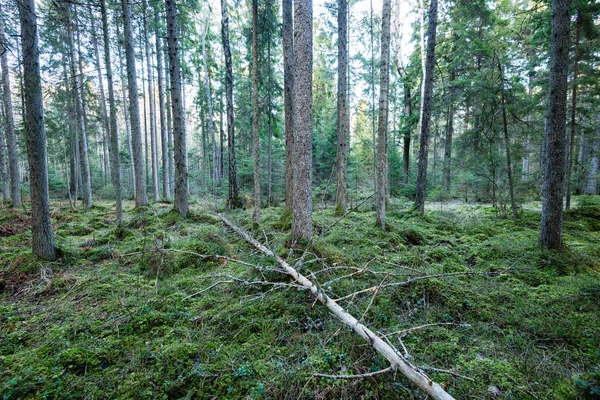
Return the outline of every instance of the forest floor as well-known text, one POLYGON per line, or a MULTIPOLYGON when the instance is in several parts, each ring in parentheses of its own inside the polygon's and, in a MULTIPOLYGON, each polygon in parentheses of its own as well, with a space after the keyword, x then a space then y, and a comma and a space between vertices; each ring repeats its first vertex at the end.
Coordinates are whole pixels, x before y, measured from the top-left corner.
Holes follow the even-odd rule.
MULTIPOLYGON (((63 253, 58 262, 43 262, 32 256, 29 209, 0 208, 0 388, 3 399, 46 398, 135 399, 218 398, 309 398, 421 399, 425 396, 400 375, 392 373, 364 379, 330 380, 313 374, 359 374, 387 368, 386 361, 305 292, 285 285, 288 278, 268 269, 277 263, 256 251, 234 233, 226 229, 213 211, 200 204, 192 204, 189 218, 182 221, 167 202, 136 210, 127 202, 124 228, 114 228, 113 203, 102 203, 87 212, 71 209, 67 203, 52 203, 51 211, 56 243, 63 253), (262 272, 249 264, 263 266, 262 272)), ((526 207, 516 221, 502 217, 492 207, 457 204, 439 209, 439 203, 432 203, 424 216, 407 210, 388 213, 388 233, 374 227, 375 211, 358 209, 339 222, 312 247, 301 271, 314 279, 335 299, 369 287, 425 276, 405 285, 391 286, 343 300, 341 305, 374 331, 387 336, 390 341, 456 398, 553 399, 600 398, 600 197, 577 197, 574 209, 565 213, 565 251, 543 252, 536 246, 540 214, 526 207)), ((288 251, 290 221, 280 217, 282 208, 266 208, 259 229, 252 230, 251 210, 228 213, 229 218, 290 262, 301 254, 288 251)), ((332 210, 319 210, 314 213, 314 230, 318 236, 337 220, 332 210)))

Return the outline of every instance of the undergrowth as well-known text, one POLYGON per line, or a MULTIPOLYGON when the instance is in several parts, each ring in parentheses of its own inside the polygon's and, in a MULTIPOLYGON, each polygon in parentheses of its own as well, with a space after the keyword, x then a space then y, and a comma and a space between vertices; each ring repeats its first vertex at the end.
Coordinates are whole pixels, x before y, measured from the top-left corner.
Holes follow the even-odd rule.
MULTIPOLYGON (((288 282, 286 277, 268 268, 277 265, 224 228, 213 212, 194 204, 188 219, 181 219, 165 202, 134 211, 132 203, 125 203, 126 216, 123 228, 113 226, 112 204, 106 203, 85 212, 57 202, 52 207, 53 227, 63 257, 55 263, 42 262, 30 254, 31 235, 27 210, 0 208, 0 375, 2 399, 33 398, 282 398, 394 398, 421 399, 425 397, 398 373, 348 381, 314 378, 313 373, 358 374, 387 368, 386 361, 303 292, 280 286, 251 284, 259 281, 288 282), (262 272, 235 260, 262 266, 262 272), (232 277, 239 277, 245 282, 230 282, 232 277)), ((342 301, 342 305, 372 329, 386 335, 401 351, 405 345, 412 363, 419 366, 457 398, 491 398, 499 394, 506 399, 592 399, 600 397, 600 319, 597 306, 600 295, 600 198, 580 197, 578 206, 565 214, 565 250, 559 253, 540 251, 537 246, 538 212, 522 210, 520 220, 501 219, 491 207, 464 206, 448 211, 430 211, 425 215, 397 209, 388 215, 388 232, 376 229, 374 211, 355 211, 338 223, 306 252, 301 272, 316 279, 334 299, 391 279, 400 281, 424 275, 459 273, 465 274, 424 279, 402 286, 381 288, 372 302, 372 292, 342 301), (422 327, 410 332, 399 332, 413 327, 422 327)), ((263 208, 261 226, 252 235, 291 262, 302 255, 303 249, 288 250, 290 218, 281 208, 263 208)), ((333 209, 314 212, 314 230, 318 236, 338 220, 333 209)), ((227 217, 252 232, 251 211, 235 211, 227 217)))

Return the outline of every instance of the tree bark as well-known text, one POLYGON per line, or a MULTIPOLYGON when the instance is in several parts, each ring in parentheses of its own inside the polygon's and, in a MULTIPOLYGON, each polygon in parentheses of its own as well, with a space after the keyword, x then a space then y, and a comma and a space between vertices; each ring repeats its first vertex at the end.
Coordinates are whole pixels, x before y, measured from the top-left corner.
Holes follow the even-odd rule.
POLYGON ((146 67, 148 82, 148 94, 149 120, 150 124, 151 160, 152 179, 153 191, 153 199, 156 203, 159 199, 160 187, 158 172, 158 145, 157 134, 156 111, 154 89, 154 82, 152 68, 152 62, 150 48, 150 41, 148 29, 148 25, 149 23, 147 15, 148 6, 146 0, 143 0, 143 32, 145 48, 146 63, 146 67))
POLYGON ((32 250, 35 255, 47 260, 53 260, 57 258, 57 254, 54 244, 49 208, 48 180, 46 158, 46 140, 44 128, 44 119, 38 42, 35 0, 23 0, 18 2, 21 27, 21 38, 23 53, 25 107, 26 111, 26 132, 30 179, 31 200, 32 208, 32 250))
POLYGON ((85 115, 82 96, 83 86, 83 76, 76 70, 79 63, 78 53, 75 48, 74 32, 73 31, 76 27, 72 18, 70 6, 67 6, 66 11, 68 20, 67 25, 69 39, 70 59, 73 88, 72 88, 76 114, 78 133, 79 152, 80 158, 81 178, 82 176, 83 205, 84 209, 90 209, 92 205, 91 178, 90 173, 85 115))
POLYGON ((336 166, 336 202, 335 211, 336 215, 341 216, 346 212, 347 204, 347 178, 349 143, 349 123, 348 100, 347 90, 348 88, 348 34, 347 21, 348 7, 347 0, 338 0, 338 13, 337 17, 338 25, 338 71, 337 94, 337 141, 336 166))
POLYGON ((212 146, 212 175, 213 185, 220 186, 219 163, 219 159, 218 155, 215 129, 215 124, 213 111, 212 98, 210 79, 210 75, 208 67, 208 59, 206 49, 206 36, 208 32, 209 21, 207 19, 205 30, 202 39, 203 66, 205 73, 205 82, 207 94, 207 101, 209 130, 212 146))
POLYGON ((260 178, 260 158, 259 135, 259 114, 258 97, 259 97, 258 86, 258 4, 257 0, 252 0, 252 17, 253 21, 252 38, 252 90, 253 124, 252 128, 253 134, 253 155, 254 163, 253 167, 254 185, 254 201, 253 224, 260 224, 261 199, 260 178))
POLYGON ((433 74, 435 62, 436 33, 438 4, 437 0, 431 0, 429 14, 427 53, 424 74, 424 80, 422 102, 421 107, 419 144, 418 159, 418 166, 416 187, 415 208, 418 211, 423 213, 424 209, 426 193, 427 162, 429 142, 429 133, 431 118, 433 81, 433 74))
POLYGON ((453 69, 450 73, 450 86, 449 90, 450 94, 446 127, 444 145, 444 158, 443 162, 444 184, 445 191, 449 193, 451 188, 452 156, 452 143, 454 131, 454 113, 455 109, 454 104, 454 89, 452 86, 456 78, 456 73, 453 69))
POLYGON ((573 81, 571 111, 570 132, 570 136, 568 158, 568 165, 566 173, 566 200, 565 209, 569 211, 571 204, 571 177, 574 161, 574 154, 576 135, 576 116, 578 76, 579 64, 579 56, 580 36, 582 20, 580 8, 578 9, 576 27, 576 36, 574 60, 574 64, 573 81))
POLYGON ((510 143, 509 139, 507 118, 506 111, 506 105, 504 83, 504 76, 502 68, 500 62, 498 62, 498 67, 500 72, 501 86, 501 94, 502 110, 503 126, 504 142, 506 154, 507 169, 511 207, 512 215, 513 219, 518 218, 518 214, 515 197, 514 190, 514 183, 510 147, 510 143))
POLYGON ((181 86, 181 68, 179 54, 179 37, 177 17, 177 9, 175 0, 166 0, 167 38, 168 43, 170 78, 171 82, 171 95, 173 122, 174 152, 175 168, 175 190, 174 209, 183 217, 187 217, 188 207, 188 180, 187 161, 186 138, 183 102, 181 86))
POLYGON ((160 130, 162 157, 162 181, 163 185, 162 195, 164 199, 169 199, 171 191, 170 189, 169 168, 169 154, 165 108, 165 88, 163 62, 163 50, 161 44, 161 40, 159 32, 160 23, 158 3, 156 3, 154 8, 155 40, 157 59, 157 80, 158 90, 160 130))
MULTIPOLYGON (((93 60, 96 71, 98 82, 98 90, 100 98, 100 108, 102 123, 102 140, 104 152, 104 156, 106 155, 107 150, 109 157, 112 161, 112 150, 111 146, 106 146, 107 141, 110 142, 110 125, 107 107, 106 106, 106 98, 104 88, 104 82, 101 67, 99 44, 96 35, 96 19, 90 3, 88 3, 87 8, 90 17, 91 33, 91 37, 94 53, 94 58, 93 60)), ((111 168, 108 163, 103 162, 105 172, 110 173, 111 168)), ((103 157, 103 161, 105 161, 105 157, 103 157)))
POLYGON ((388 146, 388 135, 387 131, 388 127, 389 93, 390 51, 390 31, 391 9, 391 0, 383 0, 382 17, 381 55, 380 80, 379 114, 378 127, 378 149, 377 153, 378 157, 377 180, 377 201, 376 224, 385 230, 386 226, 386 205, 388 181, 388 158, 387 154, 388 146))
POLYGON ((115 100, 113 77, 111 61, 109 30, 106 5, 106 0, 100 0, 101 17, 102 21, 104 49, 105 64, 106 70, 108 89, 109 110, 110 116, 110 139, 112 171, 112 181, 115 193, 116 205, 116 222, 118 226, 122 226, 122 195, 120 169, 118 133, 117 116, 117 110, 115 100))
POLYGON ((562 247, 563 196, 564 192, 565 158, 565 133, 569 47, 570 8, 571 0, 553 0, 552 7, 551 49, 550 58, 549 95, 546 119, 545 146, 546 150, 545 155, 542 212, 540 227, 539 242, 540 246, 545 249, 558 249, 562 247))
POLYGON ((587 182, 585 192, 586 195, 593 195, 597 194, 597 184, 599 164, 600 150, 600 117, 598 117, 599 126, 596 127, 596 136, 592 142, 592 153, 590 159, 590 166, 587 177, 587 182))
POLYGON ((2 200, 4 201, 10 199, 10 191, 8 177, 8 168, 6 160, 5 149, 5 143, 4 134, 2 128, 2 112, 0 112, 0 181, 2 185, 2 200))
POLYGON ((125 47, 129 100, 129 108, 134 171, 135 171, 135 189, 136 193, 135 200, 136 207, 145 206, 148 204, 142 151, 142 138, 138 98, 138 92, 135 55, 131 18, 131 6, 128 0, 121 0, 124 26, 125 47))
POLYGON ((229 208, 239 208, 243 205, 239 195, 239 189, 237 177, 237 168, 235 150, 235 127, 233 101, 233 82, 232 61, 229 40, 228 15, 227 0, 221 0, 222 20, 222 39, 226 70, 225 82, 226 96, 227 129, 228 151, 228 162, 229 160, 228 173, 229 183, 227 204, 229 208))
POLYGON ((293 119, 294 123, 293 158, 294 173, 293 182, 292 240, 294 242, 301 240, 310 240, 312 236, 312 101, 312 53, 313 38, 312 25, 312 0, 294 0, 294 78, 293 119))
POLYGON ((293 169, 292 160, 293 138, 293 86, 294 74, 293 21, 292 0, 282 0, 282 29, 283 47, 284 69, 284 99, 285 121, 285 177, 286 183, 285 206, 285 210, 292 210, 293 202, 293 169))
MULTIPOLYGON (((0 64, 2 71, 3 103, 4 101, 4 115, 6 123, 6 141, 8 153, 8 166, 10 177, 10 183, 11 203, 13 207, 18 207, 22 205, 20 189, 20 175, 16 144, 14 118, 12 100, 12 94, 10 82, 10 74, 7 57, 8 53, 8 48, 6 45, 6 38, 4 30, 4 16, 0 16, 0 64)), ((2 10, 0 5, 0 14, 2 14, 2 10)))

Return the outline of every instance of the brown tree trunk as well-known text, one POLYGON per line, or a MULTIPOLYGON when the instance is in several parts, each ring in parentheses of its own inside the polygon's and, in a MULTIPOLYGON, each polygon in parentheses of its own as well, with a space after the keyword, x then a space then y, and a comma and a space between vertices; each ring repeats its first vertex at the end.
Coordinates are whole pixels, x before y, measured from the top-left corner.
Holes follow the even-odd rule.
POLYGON ((378 146, 377 190, 377 207, 376 224, 385 230, 386 226, 386 204, 388 180, 387 178, 388 164, 387 150, 388 146, 388 136, 387 132, 388 126, 389 92, 390 44, 391 0, 383 0, 382 17, 381 56, 380 86, 379 109, 378 134, 378 146))
POLYGON ((239 190, 237 176, 237 168, 235 150, 235 133, 233 99, 233 83, 232 62, 229 41, 229 36, 227 0, 221 0, 222 18, 222 39, 226 70, 225 82, 226 96, 226 100, 228 151, 228 158, 229 164, 228 169, 229 187, 227 204, 229 208, 239 208, 243 205, 239 195, 239 190))
POLYGON ((71 19, 71 11, 68 5, 66 11, 68 20, 67 25, 69 41, 71 71, 73 87, 73 94, 75 106, 78 131, 78 137, 81 173, 83 186, 82 185, 83 195, 83 205, 84 209, 90 209, 92 205, 91 180, 88 152, 87 136, 84 107, 83 102, 83 76, 77 71, 77 67, 80 63, 78 57, 79 55, 75 48, 74 31, 75 27, 73 19, 71 19))
POLYGON ((518 218, 518 214, 515 197, 514 190, 514 183, 510 147, 506 110, 506 105, 504 83, 504 76, 502 68, 500 62, 498 62, 498 67, 500 72, 501 84, 501 90, 502 112, 503 124, 504 142, 506 154, 507 168, 508 180, 509 186, 509 190, 511 205, 512 216, 514 219, 518 218))
POLYGON ((347 205, 347 176, 349 145, 349 123, 348 100, 347 90, 348 88, 348 80, 347 76, 348 70, 348 36, 347 21, 348 7, 347 0, 338 0, 338 72, 337 95, 337 141, 336 166, 336 199, 335 214, 339 216, 343 215, 346 211, 347 205))
POLYGON ((144 206, 148 204, 144 174, 144 169, 142 150, 142 136, 140 123, 140 119, 135 55, 134 51, 132 26, 131 21, 131 6, 128 0, 121 0, 124 25, 125 51, 127 68, 127 75, 129 99, 129 108, 131 132, 132 152, 135 175, 135 188, 136 194, 135 199, 136 207, 144 206))
POLYGON ((115 192, 116 206, 116 222, 118 226, 122 225, 122 198, 120 170, 119 149, 117 121, 117 110, 115 100, 114 87, 110 51, 110 45, 109 30, 106 6, 106 0, 100 0, 101 15, 102 21, 104 49, 105 63, 108 87, 108 94, 110 118, 110 135, 112 171, 112 181, 115 192))
POLYGON ((253 20, 252 39, 252 89, 253 125, 252 129, 253 133, 253 153, 254 165, 253 164, 254 201, 253 224, 260 224, 261 199, 260 182, 260 158, 259 135, 259 111, 258 100, 259 96, 258 87, 258 15, 258 4, 257 0, 252 0, 252 16, 253 20))
POLYGON ((10 199, 10 194, 8 176, 8 168, 6 160, 5 151, 5 145, 4 134, 2 128, 3 127, 2 120, 2 112, 0 112, 0 182, 2 185, 2 200, 4 201, 10 199))
POLYGON ((57 258, 57 254, 54 244, 49 208, 48 180, 46 158, 46 140, 44 128, 44 119, 37 28, 37 16, 35 8, 35 0, 22 0, 17 3, 19 11, 21 27, 21 38, 23 53, 25 107, 26 111, 26 132, 30 179, 31 200, 32 208, 32 250, 35 255, 47 260, 53 260, 57 258))
POLYGON ((148 82, 148 98, 150 134, 151 169, 152 173, 153 197, 154 202, 158 201, 159 199, 160 188, 158 172, 158 149, 157 132, 156 113, 154 89, 154 84, 151 54, 150 49, 150 42, 148 30, 148 26, 149 22, 147 16, 147 1, 143 0, 143 32, 145 49, 146 67, 148 82))
POLYGON ((421 212, 424 212, 425 199, 426 195, 425 191, 426 187, 428 149, 429 145, 429 133, 431 118, 433 81, 433 75, 435 60, 437 18, 438 4, 437 0, 431 0, 429 14, 427 53, 425 66, 422 105, 421 109, 419 142, 418 161, 418 167, 416 187, 415 209, 421 212))
POLYGON ((165 100, 165 88, 163 62, 163 50, 161 44, 161 40, 159 32, 160 27, 159 10, 158 3, 156 3, 154 9, 155 40, 157 59, 157 77, 159 108, 160 132, 162 156, 162 180, 163 186, 162 195, 164 199, 169 199, 171 190, 170 190, 169 167, 169 151, 168 144, 165 108, 166 107, 165 100))
POLYGON ((292 241, 305 240, 310 240, 312 236, 312 102, 312 50, 313 38, 312 25, 313 19, 312 0, 294 0, 294 87, 293 110, 294 120, 293 160, 292 164, 294 168, 293 187, 292 236, 292 241))
POLYGON ((454 131, 454 113, 455 109, 454 104, 454 89, 452 86, 456 78, 456 73, 453 69, 450 73, 450 95, 449 102, 444 144, 444 158, 443 162, 444 182, 444 187, 446 192, 450 192, 451 187, 452 157, 452 143, 454 131))
POLYGON ((579 59, 580 34, 582 21, 581 10, 578 10, 577 14, 576 33, 573 80, 572 96, 570 130, 570 137, 568 157, 568 165, 566 173, 566 202, 565 206, 566 210, 569 210, 571 205, 571 176, 573 168, 576 130, 576 117, 577 95, 579 59))
POLYGON ((282 28, 283 46, 284 68, 284 99, 285 121, 285 147, 286 151, 285 160, 285 177, 286 181, 285 202, 285 209, 291 211, 293 204, 293 169, 292 160, 293 138, 293 97, 294 63, 293 32, 293 21, 292 0, 282 0, 282 28))
MULTIPOLYGON (((587 182, 585 192, 585 194, 589 195, 593 195, 597 194, 597 185, 599 164, 600 150, 600 128, 598 125, 596 128, 596 137, 592 141, 592 153, 590 159, 590 166, 587 177, 587 182)), ((600 122, 600 117, 597 118, 598 122, 600 122)))
MULTIPOLYGON (((4 115, 6 123, 6 141, 8 153, 8 166, 10 177, 10 183, 11 203, 13 207, 19 207, 22 203, 20 189, 20 174, 17 153, 15 134, 14 118, 12 100, 12 92, 10 82, 10 72, 8 66, 8 47, 6 44, 6 39, 4 29, 4 16, 0 16, 0 64, 2 71, 2 79, 4 110, 4 115)), ((3 13, 0 5, 0 15, 3 13)))
POLYGON ((571 0, 553 0, 552 7, 551 49, 550 58, 549 93, 546 121, 544 177, 543 190, 542 215, 540 226, 539 243, 543 249, 558 249, 562 247, 562 218, 565 166, 565 133, 569 45, 570 11, 571 0))
POLYGON ((181 85, 181 67, 179 55, 179 39, 176 0, 166 0, 167 38, 168 43, 170 78, 171 82, 171 96, 173 120, 174 153, 175 167, 175 190, 174 209, 183 217, 187 217, 188 207, 188 180, 187 161, 186 138, 183 103, 181 85))

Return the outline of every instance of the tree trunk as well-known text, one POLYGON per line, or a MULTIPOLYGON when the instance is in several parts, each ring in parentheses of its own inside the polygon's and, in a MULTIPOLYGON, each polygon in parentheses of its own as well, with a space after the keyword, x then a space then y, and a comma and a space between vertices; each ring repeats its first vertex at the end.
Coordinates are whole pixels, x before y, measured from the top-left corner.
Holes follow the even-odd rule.
POLYGON ((412 114, 412 101, 410 88, 404 68, 401 68, 402 72, 401 74, 403 83, 404 95, 404 114, 406 125, 404 128, 403 143, 403 180, 404 184, 408 184, 409 177, 410 157, 411 136, 412 130, 412 124, 411 120, 412 114))
POLYGON ((220 186, 219 163, 216 138, 214 116, 213 114, 212 97, 210 79, 210 75, 208 67, 208 59, 206 49, 206 36, 208 32, 209 21, 207 20, 204 34, 202 38, 203 67, 205 72, 205 82, 207 94, 208 121, 209 125, 209 130, 212 146, 212 175, 213 185, 220 186))
POLYGON ((373 1, 370 0, 370 29, 371 51, 371 62, 370 66, 371 86, 371 117, 372 139, 373 163, 373 189, 376 194, 377 192, 378 175, 377 172, 377 144, 375 114, 375 68, 374 64, 375 62, 374 58, 375 54, 374 43, 374 18, 373 1))
POLYGON ((504 76, 502 68, 500 62, 498 62, 498 67, 500 72, 501 86, 502 115, 503 121, 504 144, 506 153, 507 169, 511 206, 512 216, 514 219, 518 218, 518 214, 517 209, 514 191, 514 183, 511 158, 509 137, 508 130, 506 110, 506 105, 504 83, 504 76))
MULTIPOLYGON (((599 163, 600 151, 600 126, 596 126, 596 136, 592 142, 592 153, 590 159, 590 168, 588 172, 587 179, 585 194, 589 195, 593 195, 597 194, 597 184, 599 163)), ((600 123, 600 117, 597 118, 598 122, 600 123)))
POLYGON ((282 29, 283 47, 284 69, 284 99, 285 121, 285 147, 286 151, 285 160, 285 178, 286 182, 285 199, 285 210, 292 210, 293 202, 293 167, 292 160, 293 138, 293 100, 294 96, 293 92, 294 74, 293 21, 292 0, 282 0, 282 29))
MULTIPOLYGON (((174 195, 175 170, 174 163, 173 133, 173 125, 171 101, 171 86, 169 77, 165 76, 166 102, 167 126, 167 145, 169 150, 168 161, 169 179, 171 192, 170 196, 173 197, 174 195)), ((168 46, 164 46, 166 52, 165 67, 166 65, 165 74, 170 70, 169 63, 168 50, 168 46)))
POLYGON ((546 122, 545 142, 546 154, 543 189, 542 217, 540 226, 539 245, 545 249, 558 249, 562 247, 562 217, 565 167, 565 133, 568 65, 569 52, 570 0, 553 0, 552 7, 551 49, 550 58, 549 95, 546 122))
POLYGON ((79 55, 75 48, 74 32, 72 31, 76 28, 70 14, 71 12, 70 8, 67 8, 66 12, 68 20, 67 25, 69 39, 70 59, 73 88, 73 94, 75 105, 78 134, 80 162, 81 173, 83 186, 83 205, 84 209, 90 209, 92 206, 92 199, 90 169, 88 153, 87 136, 82 94, 83 88, 83 78, 81 74, 77 72, 77 66, 79 63, 78 57, 79 55))
POLYGON ((171 96, 173 120, 174 153, 175 167, 175 191, 174 208, 182 217, 186 217, 188 210, 188 178, 187 163, 186 134, 184 124, 184 112, 181 85, 181 68, 179 56, 179 39, 176 2, 175 0, 166 0, 167 38, 168 43, 170 78, 171 82, 171 96))
POLYGON ((2 112, 0 112, 0 181, 2 185, 2 200, 4 201, 10 199, 10 194, 8 176, 8 168, 6 160, 5 151, 5 145, 4 134, 2 128, 2 112))
POLYGON ((162 195, 164 199, 170 199, 170 193, 169 164, 169 153, 165 109, 165 90, 163 66, 163 51, 159 31, 160 24, 158 4, 155 4, 154 10, 155 40, 157 59, 157 82, 158 88, 160 131, 161 136, 162 164, 162 180, 163 186, 162 195))
POLYGON ((122 226, 122 198, 119 153, 118 131, 117 122, 117 110, 115 102, 114 86, 111 62, 109 30, 106 6, 106 0, 100 0, 101 13, 103 33, 104 49, 105 63, 108 87, 108 94, 110 118, 110 136, 112 171, 112 181, 115 193, 116 205, 116 222, 118 226, 122 226))
POLYGON ((292 164, 294 168, 293 187, 292 241, 305 240, 310 240, 312 236, 312 104, 313 100, 312 93, 312 47, 313 43, 312 20, 313 13, 312 6, 312 0, 294 0, 294 87, 293 110, 294 120, 293 160, 292 164))
POLYGON ((153 199, 156 203, 159 199, 160 188, 158 172, 158 155, 157 134, 156 113, 154 87, 152 68, 152 62, 150 48, 150 42, 148 30, 148 26, 149 22, 147 16, 147 1, 143 0, 143 32, 145 49, 146 67, 148 82, 148 98, 150 134, 150 138, 151 146, 150 145, 153 194, 153 199))
POLYGON ((228 140, 228 158, 229 164, 228 168, 229 182, 228 200, 227 201, 228 208, 239 208, 243 205, 239 195, 239 190, 237 176, 237 170, 235 150, 235 133, 233 99, 233 81, 232 62, 229 39, 227 0, 221 0, 222 18, 222 39, 226 70, 225 82, 226 98, 227 128, 228 132, 227 136, 228 140))
POLYGON ((260 224, 261 195, 260 188, 260 162, 259 131, 259 113, 258 98, 259 98, 258 85, 258 4, 257 0, 252 0, 252 16, 253 20, 252 39, 252 98, 253 116, 252 120, 253 124, 252 128, 253 134, 253 155, 254 163, 253 167, 254 197, 254 201, 253 224, 260 224))
POLYGON ((388 127, 389 91, 390 49, 390 31, 391 9, 391 0, 383 0, 382 17, 381 56, 380 85, 379 110, 378 133, 378 146, 377 190, 377 207, 376 224, 385 230, 386 226, 386 204, 388 180, 387 174, 388 168, 388 158, 387 154, 388 142, 388 135, 387 131, 388 127))
POLYGON ((418 159, 418 167, 416 187, 415 209, 421 212, 424 212, 425 199, 426 195, 425 191, 426 187, 428 147, 429 145, 429 133, 431 117, 433 80, 433 73, 435 61, 436 33, 438 4, 437 0, 431 0, 429 14, 428 37, 426 63, 424 73, 424 80, 422 102, 421 107, 419 144, 418 159))
POLYGON ((347 177, 349 144, 349 123, 348 100, 347 90, 348 88, 348 79, 347 75, 348 71, 348 36, 347 21, 348 7, 347 0, 338 0, 338 71, 337 94, 337 141, 336 166, 336 199, 335 214, 339 216, 343 215, 346 211, 347 205, 347 177))
POLYGON ((127 70, 129 101, 129 109, 131 130, 132 152, 135 175, 135 184, 136 194, 135 199, 136 207, 144 206, 148 204, 144 174, 144 168, 142 150, 142 136, 140 122, 136 66, 133 36, 131 20, 131 8, 129 0, 121 0, 124 25, 125 49, 127 70))
MULTIPOLYGON (((4 113, 6 124, 6 141, 8 153, 8 166, 10 177, 10 183, 11 203, 13 207, 19 207, 22 203, 20 189, 20 175, 15 136, 14 118, 12 100, 12 92, 10 82, 10 74, 7 57, 8 53, 8 47, 6 44, 6 38, 4 30, 4 17, 0 15, 0 64, 2 71, 2 80, 4 109, 4 113)), ((0 5, 0 14, 2 14, 2 10, 0 5)))
MULTIPOLYGON (((104 154, 105 156, 107 151, 110 159, 112 159, 112 149, 105 144, 109 141, 110 131, 108 112, 106 105, 106 101, 103 78, 101 67, 99 44, 96 35, 96 19, 90 3, 88 3, 87 8, 90 17, 91 31, 91 37, 94 53, 94 68, 95 66, 98 82, 98 90, 100 97, 100 109, 103 129, 102 136, 104 154)), ((103 157, 104 164, 103 162, 105 172, 110 173, 111 168, 106 161, 106 157, 103 157)))
POLYGON ((454 89, 452 86, 456 78, 456 73, 453 69, 450 73, 450 95, 448 107, 448 112, 445 136, 444 145, 444 159, 443 163, 444 177, 444 189, 449 193, 451 188, 452 156, 452 143, 454 131, 454 113, 455 109, 454 104, 454 89))
POLYGON ((44 128, 44 119, 37 28, 35 0, 23 0, 18 2, 21 27, 21 37, 23 53, 24 79, 24 89, 26 108, 26 117, 25 121, 30 178, 31 201, 32 207, 32 250, 35 255, 47 260, 53 260, 57 258, 57 254, 54 244, 49 208, 48 179, 46 159, 46 140, 44 128))
POLYGON ((579 59, 580 34, 582 21, 580 8, 578 10, 577 14, 576 33, 575 51, 574 58, 574 64, 573 81, 572 96, 570 130, 570 137, 568 157, 568 164, 566 178, 566 202, 565 206, 566 210, 569 210, 571 205, 571 177, 574 161, 574 156, 576 129, 576 123, 575 119, 576 117, 577 95, 579 59))
POLYGON ((268 127, 267 146, 267 207, 271 206, 273 198, 272 189, 272 146, 273 128, 272 126, 273 108, 271 92, 273 90, 272 73, 271 44, 270 30, 267 45, 268 80, 267 107, 267 123, 268 127))

